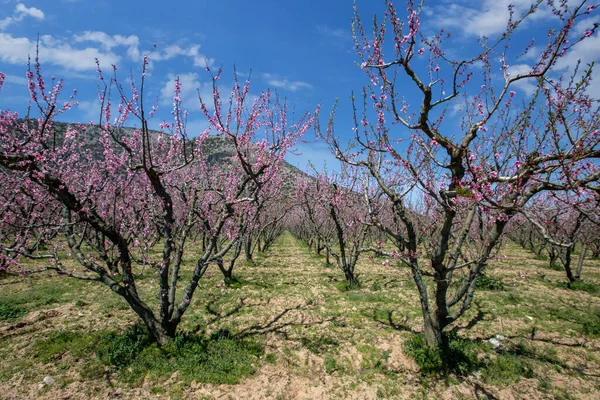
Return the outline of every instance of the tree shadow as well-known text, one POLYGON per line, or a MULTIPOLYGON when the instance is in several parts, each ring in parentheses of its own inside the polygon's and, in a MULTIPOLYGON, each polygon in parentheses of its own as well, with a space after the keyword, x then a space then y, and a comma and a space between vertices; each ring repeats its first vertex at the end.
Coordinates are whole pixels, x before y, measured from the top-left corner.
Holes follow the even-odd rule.
POLYGON ((480 304, 477 302, 475 302, 476 310, 477 308, 477 313, 466 325, 462 326, 458 326, 458 325, 452 328, 451 333, 455 334, 462 330, 469 330, 473 328, 476 324, 483 320, 483 319, 487 313, 483 311, 482 310, 480 304))
POLYGON ((476 399, 480 399, 497 400, 498 398, 478 383, 474 383, 474 391, 476 398, 476 399))
MULTIPOLYGON (((553 356, 548 356, 546 353, 537 351, 535 348, 531 349, 526 346, 522 344, 511 344, 500 351, 500 353, 511 354, 521 357, 539 362, 553 365, 561 368, 567 371, 588 377, 600 377, 600 374, 591 372, 586 372, 584 368, 570 366, 564 361, 553 356)), ((530 342, 541 342, 550 344, 554 346, 577 347, 583 347, 587 342, 577 343, 567 343, 556 340, 552 338, 532 337, 530 335, 516 334, 514 335, 505 335, 505 339, 519 339, 526 340, 530 342)), ((475 341, 487 341, 496 336, 492 336, 487 338, 474 338, 475 341)))
POLYGON ((287 315, 293 311, 307 309, 304 305, 300 304, 296 306, 284 309, 284 310, 271 319, 264 322, 252 325, 241 330, 232 336, 236 338, 243 338, 271 333, 276 333, 282 335, 286 340, 289 339, 288 334, 283 328, 297 326, 306 326, 319 325, 328 322, 336 321, 336 317, 327 318, 315 321, 307 321, 304 316, 298 321, 289 321, 285 322, 281 320, 287 315))
POLYGON ((244 303, 246 299, 245 298, 241 298, 236 306, 232 309, 226 312, 223 312, 215 308, 217 300, 209 301, 205 306, 205 310, 210 314, 214 317, 206 323, 207 326, 229 317, 233 315, 238 313, 245 305, 244 303))
POLYGON ((384 320, 377 318, 376 311, 374 308, 373 313, 373 320, 379 324, 393 328, 393 330, 410 332, 414 333, 413 329, 407 324, 409 319, 406 315, 401 322, 394 322, 393 318, 394 310, 386 310, 387 318, 384 320))

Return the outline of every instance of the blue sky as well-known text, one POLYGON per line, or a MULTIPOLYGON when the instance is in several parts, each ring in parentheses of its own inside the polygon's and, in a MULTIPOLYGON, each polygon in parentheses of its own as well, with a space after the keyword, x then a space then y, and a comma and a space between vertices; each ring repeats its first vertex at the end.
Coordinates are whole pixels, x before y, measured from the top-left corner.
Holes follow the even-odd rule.
MULTIPOLYGON (((0 108, 25 112, 28 100, 25 76, 25 65, 28 54, 34 55, 36 36, 40 36, 40 55, 45 75, 65 79, 65 99, 74 87, 78 90, 79 107, 61 118, 70 121, 98 121, 94 57, 99 59, 106 72, 114 62, 123 80, 132 69, 134 76, 139 76, 141 56, 158 44, 151 58, 148 96, 156 100, 161 108, 153 127, 169 117, 174 77, 179 76, 183 85, 185 106, 191 111, 188 127, 191 133, 200 132, 206 125, 199 110, 195 89, 208 95, 210 91, 208 77, 202 68, 207 64, 224 67, 223 86, 229 83, 234 63, 242 75, 252 70, 252 92, 256 93, 268 87, 275 89, 300 113, 314 109, 319 102, 324 106, 323 125, 336 98, 340 99, 335 132, 343 136, 350 131, 351 123, 349 98, 351 91, 359 91, 368 81, 358 66, 353 48, 350 25, 353 14, 353 0, 310 0, 296 1, 256 0, 172 2, 149 0, 140 1, 76 0, 0 0, 0 70, 8 76, 0 97, 0 108)), ((458 1, 439 0, 427 2, 422 15, 425 35, 443 26, 455 34, 453 51, 457 54, 469 54, 479 35, 497 36, 504 28, 508 16, 506 0, 458 1)), ((332 160, 325 145, 318 142, 298 145, 299 156, 288 156, 289 161, 302 167, 309 158, 319 166, 323 160, 332 160)), ((563 62, 561 69, 567 73, 578 58, 588 62, 600 59, 600 41, 597 33, 563 62)), ((382 16, 385 5, 384 1, 356 0, 366 24, 375 12, 382 16)), ((551 18, 542 11, 526 25, 527 32, 544 32, 551 18)), ((527 9, 532 0, 513 0, 517 13, 527 9)), ((600 98, 600 73, 591 90, 600 98)), ((586 21, 586 26, 599 19, 597 12, 586 21)), ((526 68, 526 59, 523 64, 511 66, 516 70, 526 68)), ((404 2, 396 2, 400 11, 404 9, 404 2)), ((526 96, 528 88, 523 85, 522 90, 526 96)), ((518 40, 529 40, 526 34, 518 40)), ((305 139, 312 140, 312 133, 305 139)))

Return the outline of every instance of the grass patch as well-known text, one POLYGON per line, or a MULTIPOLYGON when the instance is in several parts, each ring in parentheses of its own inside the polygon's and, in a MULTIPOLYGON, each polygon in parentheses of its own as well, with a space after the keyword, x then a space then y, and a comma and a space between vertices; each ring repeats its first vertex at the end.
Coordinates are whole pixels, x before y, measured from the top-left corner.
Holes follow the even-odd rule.
POLYGON ((96 351, 97 356, 101 362, 116 369, 120 369, 127 366, 136 359, 136 358, 144 349, 152 344, 151 338, 147 330, 138 323, 123 333, 112 333, 104 338, 96 351))
POLYGON ((331 356, 324 359, 324 369, 327 374, 331 374, 337 370, 338 370, 337 359, 331 356))
POLYGON ((177 370, 180 375, 180 379, 187 383, 193 381, 220 384, 235 384, 254 372, 258 364, 258 359, 264 352, 263 346, 256 342, 234 338, 228 330, 221 330, 207 338, 202 336, 180 334, 172 342, 160 348, 151 342, 147 331, 138 325, 124 333, 114 336, 100 344, 96 353, 104 364, 118 371, 118 377, 127 383, 135 385, 140 384, 147 375, 154 380, 170 376, 177 370))
POLYGON ((73 357, 77 359, 86 357, 93 353, 102 336, 106 332, 100 332, 93 334, 88 334, 83 332, 73 331, 59 331, 51 334, 46 338, 35 343, 32 350, 32 354, 34 358, 43 363, 48 363, 60 359, 68 353, 73 357))
POLYGON ((373 293, 369 292, 361 292, 355 291, 357 292, 348 292, 347 295, 348 300, 355 302, 374 303, 393 303, 394 299, 389 296, 384 292, 377 292, 373 293))
POLYGON ((422 374, 426 376, 446 376, 451 373, 459 375, 464 375, 481 366, 477 354, 477 347, 473 342, 457 338, 453 336, 449 335, 444 338, 445 344, 440 347, 431 347, 426 345, 423 334, 417 334, 412 336, 409 340, 405 342, 405 350, 406 354, 413 358, 419 367, 422 374))
POLYGON ((15 305, 10 303, 2 302, 0 304, 0 321, 13 321, 19 319, 23 316, 28 313, 27 309, 19 305, 15 305))
POLYGON ((361 345, 357 347, 358 351, 362 354, 363 358, 361 368, 364 370, 370 370, 368 369, 377 370, 384 373, 387 369, 387 362, 390 357, 390 351, 381 351, 375 347, 368 345, 361 345))
POLYGON ((582 333, 588 336, 595 337, 600 337, 600 310, 596 310, 592 315, 588 315, 588 319, 582 323, 582 333))
POLYGON ((352 284, 346 281, 340 281, 342 282, 338 282, 334 283, 334 287, 338 289, 339 291, 343 292, 347 292, 356 290, 360 289, 360 283, 356 284, 352 284))
POLYGON ((29 311, 46 307, 46 306, 66 302, 72 300, 63 295, 69 291, 76 292, 71 289, 73 288, 66 287, 65 282, 58 282, 57 280, 53 280, 42 285, 36 285, 31 287, 30 289, 7 295, 0 296, 0 304, 10 304, 16 307, 20 306, 29 311))
POLYGON ((592 283, 581 281, 577 281, 573 282, 561 282, 557 283, 558 287, 564 288, 572 290, 583 291, 595 295, 600 295, 600 287, 592 283))
POLYGON ((531 365, 516 354, 507 353, 505 354, 500 354, 494 358, 490 362, 483 371, 482 376, 483 380, 488 383, 499 385, 514 382, 520 380, 521 377, 530 378, 534 377, 533 369, 531 365))
POLYGON ((243 287, 246 283, 243 279, 235 275, 234 275, 230 278, 225 278, 223 279, 225 284, 231 289, 239 289, 243 287))
POLYGON ((338 340, 335 339, 328 336, 322 335, 324 336, 307 337, 303 337, 300 339, 303 346, 313 353, 316 354, 320 354, 324 353, 333 348, 337 347, 339 344, 338 340))
POLYGON ((476 284, 476 288, 480 290, 493 291, 504 291, 505 287, 502 280, 492 276, 483 274, 478 277, 476 284))

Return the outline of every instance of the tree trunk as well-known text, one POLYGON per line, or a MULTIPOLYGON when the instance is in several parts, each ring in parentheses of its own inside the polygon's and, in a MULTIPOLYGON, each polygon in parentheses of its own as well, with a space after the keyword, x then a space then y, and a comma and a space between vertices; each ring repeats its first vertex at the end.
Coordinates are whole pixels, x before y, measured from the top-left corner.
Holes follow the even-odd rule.
POLYGON ((244 241, 244 248, 246 261, 250 261, 251 262, 253 261, 252 246, 252 240, 253 239, 249 238, 248 239, 244 241))
POLYGON ((576 274, 577 278, 581 279, 580 278, 584 260, 587 252, 588 247, 588 243, 584 243, 582 248, 580 256, 578 262, 576 274))
POLYGON ((443 337, 443 328, 441 328, 438 322, 434 320, 434 316, 431 315, 429 311, 424 309, 423 311, 424 321, 424 334, 425 344, 429 347, 435 347, 439 348, 444 344, 443 337))
POLYGON ((571 247, 566 248, 564 256, 562 257, 561 258, 569 283, 573 283, 574 282, 579 281, 579 276, 573 273, 571 266, 572 257, 571 256, 573 246, 569 246, 571 247))
POLYGON ((351 286, 354 287, 359 286, 359 282, 358 281, 354 275, 353 270, 353 268, 346 266, 344 269, 345 278, 347 283, 351 286))
POLYGON ((229 268, 226 268, 222 259, 219 259, 216 263, 223 275, 225 280, 231 280, 233 276, 232 274, 233 268, 233 261, 231 264, 229 268))
POLYGON ((162 346, 172 341, 175 337, 177 327, 180 321, 180 319, 167 322, 168 321, 159 321, 148 307, 144 304, 136 301, 129 296, 124 296, 125 299, 129 304, 134 312, 141 318, 148 330, 153 341, 162 346))

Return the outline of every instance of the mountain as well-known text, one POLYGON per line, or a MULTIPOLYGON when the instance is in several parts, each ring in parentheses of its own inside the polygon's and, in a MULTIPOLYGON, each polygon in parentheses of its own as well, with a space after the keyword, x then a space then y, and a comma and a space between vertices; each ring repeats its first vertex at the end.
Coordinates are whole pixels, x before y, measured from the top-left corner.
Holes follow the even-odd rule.
MULTIPOLYGON (((209 164, 227 163, 230 158, 234 155, 235 149, 232 143, 224 135, 214 135, 206 138, 202 144, 202 150, 209 164)), ((99 126, 87 125, 83 125, 86 130, 78 130, 84 134, 87 149, 96 157, 100 158, 103 151, 98 139, 101 131, 99 126)), ((298 178, 311 177, 309 175, 284 160, 282 165, 281 172, 283 174, 284 184, 287 190, 294 190, 298 178)), ((57 144, 60 144, 69 126, 73 126, 78 125, 73 123, 59 122, 54 121, 53 126, 57 134, 57 144)), ((132 135, 136 128, 128 127, 120 128, 119 136, 127 136, 132 135)), ((160 132, 151 130, 150 132, 152 136, 156 137, 160 132)))

